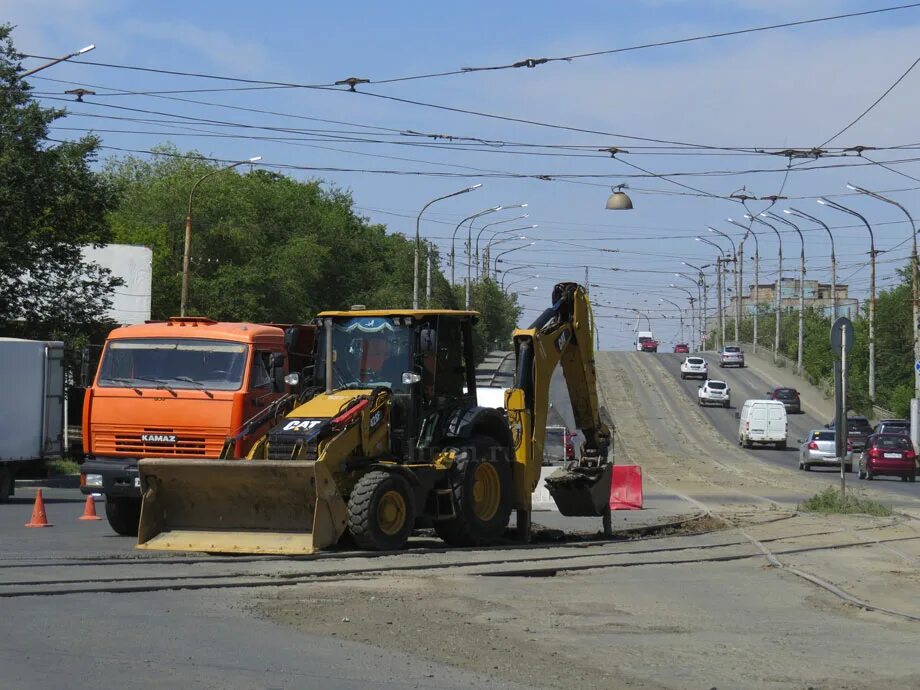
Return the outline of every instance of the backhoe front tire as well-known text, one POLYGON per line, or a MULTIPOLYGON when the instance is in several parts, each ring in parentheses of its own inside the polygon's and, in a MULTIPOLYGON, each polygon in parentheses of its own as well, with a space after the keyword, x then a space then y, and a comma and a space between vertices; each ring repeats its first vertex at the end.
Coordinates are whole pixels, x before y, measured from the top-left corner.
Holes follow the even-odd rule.
POLYGON ((399 475, 381 471, 372 471, 360 478, 352 490, 348 502, 348 531, 359 548, 379 550, 398 550, 405 547, 415 521, 415 509, 412 489, 407 480, 399 475))
POLYGON ((105 511, 108 522, 112 529, 119 535, 137 537, 141 508, 141 499, 132 497, 106 496, 105 505, 105 511))
POLYGON ((442 540, 453 546, 480 546, 496 542, 504 535, 512 510, 512 476, 510 451, 489 436, 479 435, 472 438, 472 445, 462 451, 449 475, 449 481, 457 514, 454 518, 434 522, 435 531, 442 540))

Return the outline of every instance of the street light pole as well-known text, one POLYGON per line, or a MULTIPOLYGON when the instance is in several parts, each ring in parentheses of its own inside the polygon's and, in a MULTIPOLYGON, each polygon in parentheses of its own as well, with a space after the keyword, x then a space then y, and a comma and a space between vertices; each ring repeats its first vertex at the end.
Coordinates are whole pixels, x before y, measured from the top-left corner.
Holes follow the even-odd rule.
MULTIPOLYGON (((696 300, 691 292, 685 288, 679 286, 672 283, 668 287, 682 291, 686 293, 691 307, 691 313, 693 310, 693 305, 696 300)), ((703 347, 702 340, 700 337, 699 343, 698 350, 702 351, 703 347)), ((694 343, 692 341, 689 346, 694 347, 694 343)), ((698 351, 695 347, 693 351, 698 351)), ((699 291, 699 284, 698 286, 697 286, 699 291)))
MULTIPOLYGON (((738 308, 740 304, 739 275, 738 269, 739 263, 739 254, 734 242, 728 234, 707 225, 708 230, 728 239, 732 246, 733 255, 732 262, 736 268, 734 276, 734 282, 736 305, 734 323, 734 339, 736 343, 739 341, 739 326, 740 312, 738 308)), ((744 265, 742 260, 740 265, 744 265)))
MULTIPOLYGON (((909 212, 901 204, 879 194, 848 183, 847 187, 855 191, 868 195, 897 207, 907 216, 911 224, 912 232, 911 276, 912 302, 913 341, 915 362, 920 362, 920 303, 918 293, 920 289, 920 277, 918 277, 918 263, 917 230, 915 222, 909 212)), ((914 398, 920 398, 920 367, 914 366, 915 375, 914 379, 915 383, 914 398)))
POLYGON ((534 268, 534 265, 521 265, 523 266, 518 266, 502 271, 501 288, 503 292, 505 289, 505 278, 511 273, 515 271, 522 270, 528 268, 534 268))
POLYGON ((761 218, 745 214, 745 218, 759 222, 773 230, 777 237, 778 241, 778 258, 777 279, 775 293, 775 333, 773 359, 775 364, 778 360, 780 344, 782 301, 781 293, 782 283, 782 261, 783 257, 782 248, 782 239, 781 235, 775 226, 765 221, 761 218))
MULTIPOLYGON (((759 301, 759 240, 756 233, 753 230, 753 220, 748 227, 728 217, 727 221, 746 231, 739 246, 739 250, 740 256, 743 256, 743 245, 749 233, 754 238, 755 246, 754 264, 755 268, 754 300, 753 323, 753 353, 757 353, 758 333, 759 301)), ((739 282, 741 285, 741 293, 739 293, 739 299, 743 300, 743 260, 739 265, 739 282)), ((744 313, 742 301, 742 314, 744 313)))
POLYGON ((769 211, 768 215, 775 220, 790 226, 796 231, 800 238, 801 243, 800 264, 799 295, 799 314, 798 333, 797 356, 797 373, 802 376, 803 370, 803 356, 804 342, 803 338, 804 328, 804 288, 805 266, 805 247, 804 238, 798 226, 789 220, 769 211))
POLYGON ((472 186, 434 199, 425 204, 420 211, 417 217, 415 239, 414 263, 413 276, 413 309, 419 309, 419 260, 421 252, 420 225, 421 216, 427 208, 436 202, 462 194, 472 191, 481 187, 481 184, 476 184, 472 186))
POLYGON ((538 224, 532 224, 528 226, 523 226, 506 230, 498 231, 494 232, 483 250, 481 258, 481 262, 483 270, 487 278, 489 273, 489 266, 491 258, 491 253, 493 244, 497 244, 505 240, 504 238, 500 240, 495 241, 500 235, 504 235, 510 233, 538 229, 538 224))
POLYGON ((875 403, 875 326, 874 322, 876 294, 876 260, 877 252, 874 241, 874 234, 871 226, 863 215, 836 202, 819 197, 818 203, 859 218, 868 229, 870 236, 870 285, 869 318, 869 391, 870 402, 875 403))
POLYGON ((826 231, 830 240, 831 252, 830 256, 831 262, 831 291, 832 323, 837 317, 837 299, 836 276, 836 261, 834 237, 828 225, 816 217, 794 208, 784 209, 784 213, 809 220, 823 227, 826 231))
POLYGON ((500 257, 512 252, 534 245, 536 241, 532 241, 527 244, 512 248, 496 255, 494 262, 494 266, 493 270, 496 276, 498 272, 497 264, 502 261, 500 257))
MULTIPOLYGON (((517 217, 498 221, 494 221, 486 224, 480 229, 480 233, 481 233, 488 228, 496 225, 513 222, 525 219, 530 215, 525 213, 517 217)), ((488 259, 484 257, 485 258, 484 265, 487 269, 489 263, 488 259)), ((486 249, 485 256, 488 252, 488 249, 486 249)), ((494 237, 497 233, 493 234, 493 238, 494 237)))
MULTIPOLYGON (((674 302, 666 298, 659 298, 659 302, 666 302, 674 306, 678 311, 679 318, 680 322, 680 340, 683 341, 684 339, 684 325, 683 312, 680 306, 674 302)), ((692 317, 692 310, 691 312, 691 319, 692 317)))
POLYGON ((188 298, 190 271, 190 253, 192 226, 192 205, 195 192, 202 182, 212 176, 247 163, 254 163, 261 160, 261 155, 246 160, 238 161, 217 169, 212 170, 198 178, 190 190, 186 215, 183 260, 183 266, 180 301, 180 316, 187 316, 188 298))
POLYGON ((91 44, 77 51, 55 59, 49 62, 27 71, 17 76, 20 80, 30 76, 38 72, 70 59, 87 53, 95 49, 95 44, 91 44))
MULTIPOLYGON (((698 273, 698 281, 697 285, 700 314, 698 320, 700 349, 703 349, 705 341, 705 334, 707 330, 707 324, 706 322, 708 309, 707 300, 708 287, 706 284, 704 269, 710 267, 710 265, 698 266, 683 261, 682 264, 697 271, 698 273)), ((691 298, 691 310, 693 301, 691 298)))
MULTIPOLYGON (((480 263, 481 259, 479 251, 479 243, 482 233, 489 224, 485 224, 478 232, 476 238, 475 249, 477 276, 477 280, 480 275, 480 263)), ((529 205, 526 203, 500 207, 500 210, 506 210, 518 208, 525 208, 529 205)), ((483 273, 488 271, 488 264, 486 263, 483 273)), ((472 229, 472 221, 470 227, 470 232, 472 229)))
POLYGON ((478 217, 502 210, 503 206, 496 206, 475 213, 465 218, 458 223, 452 235, 450 259, 451 268, 450 281, 451 285, 455 285, 455 243, 456 235, 461 226, 468 221, 471 221, 478 217))

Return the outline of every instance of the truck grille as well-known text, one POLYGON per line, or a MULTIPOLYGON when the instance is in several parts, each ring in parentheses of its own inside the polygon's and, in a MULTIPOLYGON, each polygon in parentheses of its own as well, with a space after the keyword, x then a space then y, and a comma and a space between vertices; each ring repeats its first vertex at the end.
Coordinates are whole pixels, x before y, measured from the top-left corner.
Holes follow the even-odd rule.
POLYGON ((94 427, 92 439, 95 454, 100 455, 200 457, 218 457, 224 445, 225 435, 208 430, 199 429, 146 428, 134 430, 126 430, 122 428, 107 428, 94 427))
MULTIPOLYGON (((275 460, 291 460, 298 443, 304 442, 304 438, 294 435, 276 434, 269 436, 268 451, 268 459, 275 460)), ((317 448, 315 442, 306 442, 306 446, 301 453, 299 460, 314 461, 317 459, 317 448)))

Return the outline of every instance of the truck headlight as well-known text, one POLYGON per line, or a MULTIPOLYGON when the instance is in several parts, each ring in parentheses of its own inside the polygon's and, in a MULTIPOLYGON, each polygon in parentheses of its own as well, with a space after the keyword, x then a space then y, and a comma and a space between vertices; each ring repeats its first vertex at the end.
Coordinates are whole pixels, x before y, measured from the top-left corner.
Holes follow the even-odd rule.
POLYGON ((289 373, 284 377, 284 381, 287 385, 294 386, 299 385, 300 378, 298 373, 289 373))
POLYGON ((85 474, 85 486, 90 487, 103 487, 103 478, 101 474, 85 474))

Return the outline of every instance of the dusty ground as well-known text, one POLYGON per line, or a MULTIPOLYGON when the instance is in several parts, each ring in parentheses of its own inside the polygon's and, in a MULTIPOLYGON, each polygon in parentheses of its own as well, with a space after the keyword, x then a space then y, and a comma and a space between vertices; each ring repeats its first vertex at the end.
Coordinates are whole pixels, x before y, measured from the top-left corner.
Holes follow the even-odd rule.
POLYGON ((781 688, 859 688, 920 687, 920 598, 920 522, 909 517, 817 516, 796 514, 795 505, 808 490, 808 476, 756 461, 714 433, 693 405, 682 404, 653 358, 622 353, 602 356, 599 373, 607 404, 617 424, 618 463, 637 459, 650 479, 685 496, 698 509, 711 511, 721 530, 691 535, 668 535, 586 548, 583 557, 571 550, 509 571, 507 565, 372 575, 260 592, 246 604, 256 615, 314 633, 409 653, 533 687, 566 688, 781 688), (855 605, 803 578, 809 575, 888 614, 855 605), (771 564, 761 550, 778 559, 771 564))

